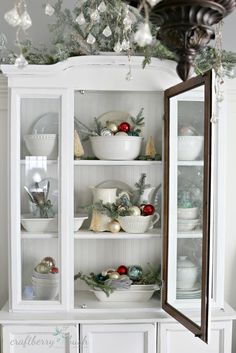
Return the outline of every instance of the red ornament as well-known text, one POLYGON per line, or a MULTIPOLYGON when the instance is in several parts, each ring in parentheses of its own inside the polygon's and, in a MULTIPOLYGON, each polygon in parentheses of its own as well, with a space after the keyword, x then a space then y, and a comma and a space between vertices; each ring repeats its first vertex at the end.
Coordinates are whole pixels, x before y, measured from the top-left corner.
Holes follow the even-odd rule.
POLYGON ((144 216, 145 216, 154 215, 152 214, 156 211, 155 210, 154 206, 150 204, 146 204, 143 208, 143 209, 142 211, 144 216))
POLYGON ((59 272, 58 268, 54 266, 50 269, 50 273, 53 273, 54 274, 59 272))
POLYGON ((117 272, 121 275, 126 275, 128 271, 128 268, 126 266, 122 265, 121 265, 117 268, 117 272))
POLYGON ((128 133, 130 130, 130 124, 126 122, 122 122, 118 127, 118 129, 121 133, 122 132, 128 133))

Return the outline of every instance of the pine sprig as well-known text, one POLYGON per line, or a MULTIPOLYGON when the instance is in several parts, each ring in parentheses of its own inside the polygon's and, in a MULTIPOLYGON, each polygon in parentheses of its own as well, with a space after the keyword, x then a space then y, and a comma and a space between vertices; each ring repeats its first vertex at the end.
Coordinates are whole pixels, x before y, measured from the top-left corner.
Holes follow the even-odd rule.
POLYGON ((85 275, 80 272, 74 276, 74 280, 75 280, 79 279, 83 281, 90 287, 95 290, 101 290, 105 293, 107 297, 114 291, 114 288, 103 282, 98 280, 95 275, 94 273, 90 273, 90 275, 85 275))
POLYGON ((150 184, 145 184, 146 176, 146 174, 144 173, 142 173, 140 178, 139 181, 135 183, 135 187, 136 189, 134 193, 134 197, 133 202, 135 205, 140 205, 141 201, 141 197, 144 193, 145 189, 149 188, 150 186, 150 184))

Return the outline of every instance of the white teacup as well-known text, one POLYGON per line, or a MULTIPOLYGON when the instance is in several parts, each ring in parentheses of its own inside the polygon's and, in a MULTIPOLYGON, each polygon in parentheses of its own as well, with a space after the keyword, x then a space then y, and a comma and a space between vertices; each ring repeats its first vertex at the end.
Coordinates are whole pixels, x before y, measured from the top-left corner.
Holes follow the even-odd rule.
POLYGON ((154 225, 159 219, 160 217, 158 213, 154 213, 153 215, 147 216, 120 216, 119 215, 118 220, 123 230, 128 233, 144 233, 150 229, 152 229, 154 225))

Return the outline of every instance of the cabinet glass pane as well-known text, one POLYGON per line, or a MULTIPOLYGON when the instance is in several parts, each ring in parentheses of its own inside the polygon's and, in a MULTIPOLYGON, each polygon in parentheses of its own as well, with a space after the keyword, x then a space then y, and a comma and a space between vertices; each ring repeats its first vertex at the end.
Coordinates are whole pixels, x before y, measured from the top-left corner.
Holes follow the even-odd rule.
POLYGON ((20 135, 20 143, 21 147, 20 154, 21 158, 20 167, 21 171, 20 180, 20 208, 21 230, 21 294, 23 300, 60 300, 60 212, 60 161, 59 154, 60 148, 59 144, 60 122, 60 110, 61 102, 59 98, 21 98, 20 135))

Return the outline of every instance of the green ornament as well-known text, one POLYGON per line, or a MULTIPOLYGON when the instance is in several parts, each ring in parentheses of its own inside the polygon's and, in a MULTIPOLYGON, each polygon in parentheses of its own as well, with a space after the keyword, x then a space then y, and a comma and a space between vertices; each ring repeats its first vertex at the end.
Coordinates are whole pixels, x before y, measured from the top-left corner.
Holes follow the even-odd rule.
POLYGON ((127 274, 130 279, 134 281, 136 281, 140 280, 143 274, 143 271, 142 267, 137 265, 133 265, 128 268, 128 272, 127 274))

